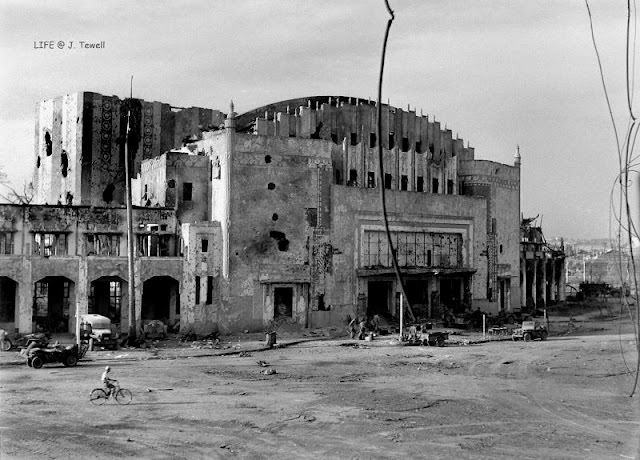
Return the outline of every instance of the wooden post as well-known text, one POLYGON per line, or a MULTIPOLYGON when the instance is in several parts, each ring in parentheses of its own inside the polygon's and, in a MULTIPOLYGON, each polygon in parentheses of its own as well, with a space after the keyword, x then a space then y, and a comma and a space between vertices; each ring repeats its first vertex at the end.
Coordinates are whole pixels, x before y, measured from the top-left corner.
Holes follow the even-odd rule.
POLYGON ((402 341, 403 335, 403 296, 401 292, 400 294, 400 310, 399 314, 400 326, 400 333, 399 340, 402 341))

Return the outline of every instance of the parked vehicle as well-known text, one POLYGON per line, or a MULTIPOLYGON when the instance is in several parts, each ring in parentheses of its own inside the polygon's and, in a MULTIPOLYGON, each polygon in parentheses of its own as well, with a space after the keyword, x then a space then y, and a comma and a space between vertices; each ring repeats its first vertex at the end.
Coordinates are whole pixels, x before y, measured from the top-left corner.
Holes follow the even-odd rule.
POLYGON ((8 351, 14 348, 27 348, 32 342, 37 347, 45 347, 49 344, 50 335, 46 333, 38 333, 22 334, 19 333, 15 334, 10 334, 4 339, 4 343, 2 351, 8 351))
POLYGON ((537 321, 523 321, 521 327, 515 329, 512 335, 512 339, 515 341, 517 340, 530 341, 536 339, 546 340, 548 333, 547 329, 545 325, 537 321))
POLYGON ((95 348, 96 347, 100 347, 108 349, 117 349, 117 338, 118 338, 112 329, 112 324, 110 319, 104 316, 96 314, 86 314, 80 316, 80 335, 81 341, 88 343, 95 348))
POLYGON ((76 366, 78 360, 82 358, 86 352, 86 346, 79 347, 77 344, 66 346, 58 346, 50 348, 28 348, 27 357, 27 362, 28 366, 37 369, 41 368, 44 364, 57 362, 61 363, 66 367, 76 366))

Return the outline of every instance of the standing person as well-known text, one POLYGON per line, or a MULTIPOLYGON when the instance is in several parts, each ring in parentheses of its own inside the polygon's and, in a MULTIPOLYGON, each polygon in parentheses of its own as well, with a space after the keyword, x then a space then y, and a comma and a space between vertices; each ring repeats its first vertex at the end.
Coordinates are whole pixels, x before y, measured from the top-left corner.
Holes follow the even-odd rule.
POLYGON ((0 351, 4 351, 5 350, 5 346, 6 332, 4 329, 0 329, 0 351))
POLYGON ((104 372, 102 373, 101 380, 102 383, 105 391, 110 396, 114 390, 115 389, 115 385, 113 384, 118 381, 109 377, 110 369, 111 371, 110 366, 106 366, 104 372))

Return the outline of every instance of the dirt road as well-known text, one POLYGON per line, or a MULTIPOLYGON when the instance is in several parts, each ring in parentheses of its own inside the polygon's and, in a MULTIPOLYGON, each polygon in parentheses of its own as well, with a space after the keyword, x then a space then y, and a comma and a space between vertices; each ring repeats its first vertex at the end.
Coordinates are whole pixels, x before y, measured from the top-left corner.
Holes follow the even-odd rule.
POLYGON ((36 370, 17 365, 0 368, 0 458, 113 458, 122 457, 184 459, 203 458, 463 458, 488 458, 639 459, 640 419, 638 397, 628 398, 632 377, 625 367, 634 365, 632 334, 600 333, 554 337, 545 342, 493 342, 473 346, 423 347, 394 346, 382 339, 374 342, 330 341, 309 343, 242 356, 110 362, 114 376, 135 396, 130 406, 119 406, 113 402, 99 408, 89 404, 88 393, 97 386, 105 361, 81 362, 75 369, 52 365, 36 370), (275 369, 276 374, 264 375, 267 369, 275 369))

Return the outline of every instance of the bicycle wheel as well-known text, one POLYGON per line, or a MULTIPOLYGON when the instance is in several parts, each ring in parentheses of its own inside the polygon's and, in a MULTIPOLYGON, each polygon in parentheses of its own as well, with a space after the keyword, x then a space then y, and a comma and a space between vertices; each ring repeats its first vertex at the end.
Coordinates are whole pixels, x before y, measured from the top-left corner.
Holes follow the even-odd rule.
POLYGON ((115 396, 116 401, 120 404, 126 405, 130 403, 132 400, 132 393, 127 389, 119 389, 115 396))
POLYGON ((93 390, 92 390, 90 394, 90 402, 94 405, 102 405, 107 401, 108 397, 107 393, 102 389, 101 388, 97 388, 93 390))
POLYGON ((4 339, 1 352, 2 351, 9 351, 12 347, 12 342, 8 339, 4 339))

